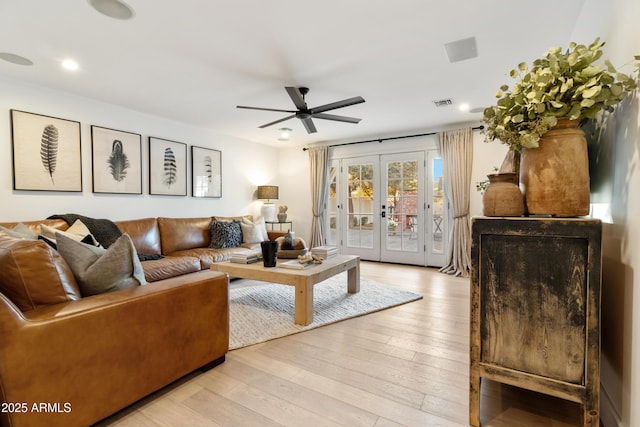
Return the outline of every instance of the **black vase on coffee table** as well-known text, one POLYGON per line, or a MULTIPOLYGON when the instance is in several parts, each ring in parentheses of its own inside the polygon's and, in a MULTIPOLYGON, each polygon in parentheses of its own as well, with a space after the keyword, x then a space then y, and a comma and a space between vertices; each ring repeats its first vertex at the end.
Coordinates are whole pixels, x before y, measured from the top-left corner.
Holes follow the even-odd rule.
POLYGON ((261 247, 263 258, 263 263, 264 267, 275 267, 276 263, 278 248, 279 245, 277 241, 261 241, 261 247))

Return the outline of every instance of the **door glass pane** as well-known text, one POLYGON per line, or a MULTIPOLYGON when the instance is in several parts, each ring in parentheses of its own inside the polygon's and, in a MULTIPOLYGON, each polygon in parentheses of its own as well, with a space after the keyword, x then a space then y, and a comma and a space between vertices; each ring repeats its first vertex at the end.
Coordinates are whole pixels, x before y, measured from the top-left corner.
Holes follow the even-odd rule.
POLYGON ((395 161, 387 163, 387 218, 386 249, 392 251, 417 252, 418 248, 417 242, 418 190, 418 161, 395 161))
POLYGON ((433 210, 433 222, 432 227, 433 233, 431 234, 432 244, 432 251, 436 253, 443 253, 444 249, 443 232, 444 199, 443 184, 444 184, 442 162, 441 158, 437 158, 433 160, 431 169, 432 173, 433 192, 432 190, 433 198, 432 202, 433 210))
POLYGON ((328 224, 328 229, 326 235, 326 245, 337 246, 338 237, 337 234, 337 216, 338 212, 337 207, 337 176, 338 168, 332 165, 329 170, 329 195, 327 208, 328 224))
POLYGON ((357 248, 373 248, 373 231, 372 227, 373 207, 373 164, 349 165, 348 186, 347 227, 348 233, 347 246, 357 248))

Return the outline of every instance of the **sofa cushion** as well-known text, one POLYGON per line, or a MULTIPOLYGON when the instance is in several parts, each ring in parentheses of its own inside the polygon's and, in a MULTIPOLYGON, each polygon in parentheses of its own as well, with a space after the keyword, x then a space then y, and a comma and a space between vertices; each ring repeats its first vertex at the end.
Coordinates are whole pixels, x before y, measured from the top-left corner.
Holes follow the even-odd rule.
POLYGON ((71 268, 78 283, 82 296, 88 296, 146 284, 144 273, 133 244, 129 236, 125 234, 121 236, 107 249, 82 243, 56 232, 56 238, 59 252, 65 259, 71 268))
POLYGON ((246 220, 250 222, 252 221, 252 215, 245 215, 243 216, 235 216, 231 217, 223 216, 215 216, 211 219, 218 221, 230 222, 235 221, 244 222, 242 221, 246 220))
POLYGON ((161 254, 160 232, 156 218, 144 218, 140 219, 117 221, 116 224, 122 232, 128 234, 133 242, 136 249, 139 254, 161 254))
POLYGON ((151 260, 142 262, 145 278, 149 282, 154 282, 190 273, 201 271, 201 263, 198 258, 190 256, 175 256, 171 255, 158 260, 151 260))
POLYGON ((195 218, 171 218, 159 217, 157 220, 160 233, 162 253, 165 255, 181 250, 208 246, 210 241, 209 234, 209 224, 211 221, 211 217, 195 218))
POLYGON ((41 306, 55 304, 80 299, 81 295, 78 285, 71 270, 63 258, 54 250, 42 241, 19 239, 0 232, 0 283, 0 291, 7 297, 22 311, 29 311, 41 306))
POLYGON ((34 233, 39 236, 40 230, 42 224, 61 230, 66 230, 69 226, 64 220, 60 219, 46 219, 44 220, 29 221, 15 222, 6 222, 0 223, 0 226, 3 226, 7 228, 14 228, 18 225, 21 224, 27 227, 34 233))
POLYGON ((210 222, 209 228, 210 232, 210 241, 209 248, 217 249, 239 247, 242 243, 242 234, 240 222, 236 221, 229 222, 221 221, 214 221, 216 220, 210 222))
POLYGON ((198 259, 200 264, 200 269, 208 269, 212 263, 227 261, 231 260, 231 254, 242 250, 242 247, 235 247, 231 248, 222 248, 218 249, 208 248, 196 248, 179 251, 166 258, 172 258, 173 256, 188 257, 192 257, 198 259))

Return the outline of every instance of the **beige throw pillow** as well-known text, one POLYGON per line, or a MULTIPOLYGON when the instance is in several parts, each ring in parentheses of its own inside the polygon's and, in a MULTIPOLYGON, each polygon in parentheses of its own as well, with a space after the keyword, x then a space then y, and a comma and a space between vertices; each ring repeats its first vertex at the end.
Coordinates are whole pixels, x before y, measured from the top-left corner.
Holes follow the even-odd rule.
POLYGON ((123 234, 107 249, 79 242, 60 233, 56 233, 56 238, 58 250, 73 272, 83 297, 146 284, 143 270, 133 243, 127 234, 123 234))
POLYGON ((254 243, 258 243, 264 241, 264 238, 262 232, 259 227, 249 224, 241 223, 243 243, 248 244, 254 243))
POLYGON ((95 246, 101 246, 94 237, 84 223, 77 219, 68 229, 63 231, 43 224, 40 225, 41 235, 54 245, 56 244, 56 234, 58 233, 74 240, 92 244, 95 246))
POLYGON ((241 223, 243 235, 243 243, 258 243, 264 241, 268 241, 269 239, 268 233, 266 227, 264 217, 260 217, 255 221, 253 222, 246 218, 243 218, 241 223))

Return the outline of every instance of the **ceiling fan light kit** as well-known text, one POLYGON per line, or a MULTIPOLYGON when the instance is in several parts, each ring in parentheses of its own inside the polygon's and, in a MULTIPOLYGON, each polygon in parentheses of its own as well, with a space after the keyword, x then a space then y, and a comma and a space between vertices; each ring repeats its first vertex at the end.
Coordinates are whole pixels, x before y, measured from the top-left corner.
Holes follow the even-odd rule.
POLYGON ((290 136, 290 132, 293 130, 290 128, 283 127, 278 129, 280 131, 280 135, 278 139, 280 141, 288 141, 290 136))
POLYGON ((244 109, 290 113, 288 116, 259 126, 259 128, 265 128, 284 121, 294 118, 301 120, 308 134, 318 132, 312 119, 321 119, 356 124, 362 119, 332 114, 328 114, 325 112, 365 102, 363 98, 359 96, 311 108, 308 107, 305 98, 309 91, 308 87, 284 87, 295 106, 297 110, 288 110, 267 108, 244 106, 238 105, 237 108, 244 109))

